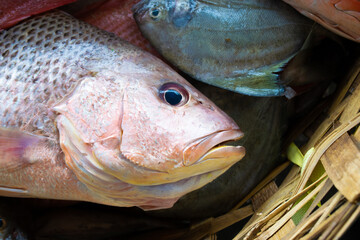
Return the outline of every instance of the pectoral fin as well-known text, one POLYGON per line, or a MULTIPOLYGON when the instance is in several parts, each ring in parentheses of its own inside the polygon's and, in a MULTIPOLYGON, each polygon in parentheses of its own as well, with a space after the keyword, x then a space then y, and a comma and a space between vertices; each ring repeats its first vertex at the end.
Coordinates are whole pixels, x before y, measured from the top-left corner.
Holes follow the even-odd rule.
POLYGON ((46 141, 46 138, 38 136, 27 134, 20 131, 0 128, 0 172, 9 171, 15 171, 19 169, 29 165, 37 161, 39 158, 34 157, 33 150, 46 141))

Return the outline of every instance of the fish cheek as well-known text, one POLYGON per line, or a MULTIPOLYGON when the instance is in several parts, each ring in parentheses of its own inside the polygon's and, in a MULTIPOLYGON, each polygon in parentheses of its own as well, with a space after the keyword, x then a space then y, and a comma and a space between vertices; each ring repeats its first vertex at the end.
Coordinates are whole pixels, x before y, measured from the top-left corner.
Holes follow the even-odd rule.
POLYGON ((169 106, 160 99, 156 87, 156 92, 144 90, 144 88, 141 88, 136 91, 129 91, 124 95, 123 116, 121 126, 123 133, 120 149, 122 154, 130 161, 136 165, 155 170, 166 171, 175 167, 181 160, 181 152, 176 149, 178 140, 182 137, 173 130, 174 126, 178 126, 182 123, 179 118, 174 118, 173 107, 169 106))

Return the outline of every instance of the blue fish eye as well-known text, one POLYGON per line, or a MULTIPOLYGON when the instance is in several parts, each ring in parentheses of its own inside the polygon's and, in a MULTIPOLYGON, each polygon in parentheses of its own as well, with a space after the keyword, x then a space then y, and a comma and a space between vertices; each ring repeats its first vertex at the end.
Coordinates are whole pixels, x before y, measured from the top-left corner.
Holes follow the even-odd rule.
POLYGON ((158 9, 154 9, 151 11, 151 15, 154 17, 157 17, 159 14, 159 10, 158 9))
POLYGON ((176 90, 170 89, 165 92, 165 96, 164 96, 167 103, 169 103, 169 104, 174 106, 178 105, 181 101, 182 99, 182 95, 178 92, 176 90))
POLYGON ((189 99, 189 94, 187 90, 181 85, 177 83, 168 82, 170 83, 166 83, 159 88, 159 96, 162 101, 169 105, 174 106, 181 106, 187 103, 189 99))
POLYGON ((150 17, 154 19, 158 19, 156 18, 160 17, 161 13, 160 10, 162 9, 158 8, 152 8, 149 12, 150 17))

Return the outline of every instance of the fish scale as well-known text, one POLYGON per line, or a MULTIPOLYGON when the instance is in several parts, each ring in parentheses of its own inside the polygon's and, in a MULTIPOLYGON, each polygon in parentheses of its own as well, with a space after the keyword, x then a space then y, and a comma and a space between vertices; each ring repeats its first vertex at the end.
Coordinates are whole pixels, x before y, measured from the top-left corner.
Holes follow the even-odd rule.
POLYGON ((78 81, 91 73, 85 68, 78 67, 83 56, 96 49, 92 43, 105 44, 104 40, 99 39, 104 35, 109 35, 99 31, 95 31, 86 24, 81 22, 70 22, 68 18, 63 15, 55 12, 36 17, 32 20, 0 33, 0 51, 1 55, 0 66, 1 95, 0 100, 4 104, 0 106, 0 110, 3 114, 0 119, 2 127, 21 128, 29 132, 52 137, 56 136, 56 129, 53 123, 56 116, 54 113, 49 113, 48 108, 60 100, 71 91, 78 81), (29 107, 28 102, 32 102, 34 107, 29 107))

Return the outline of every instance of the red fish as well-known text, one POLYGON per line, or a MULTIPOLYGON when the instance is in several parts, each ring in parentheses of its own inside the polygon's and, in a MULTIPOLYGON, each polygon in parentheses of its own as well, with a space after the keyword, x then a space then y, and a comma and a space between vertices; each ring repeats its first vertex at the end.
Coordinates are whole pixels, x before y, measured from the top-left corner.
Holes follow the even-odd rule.
POLYGON ((14 25, 18 22, 31 16, 40 13, 53 9, 72 2, 74 2, 77 0, 18 0, 0 0, 0 30, 5 29, 14 25))
POLYGON ((282 0, 291 5, 301 13, 317 22, 326 28, 344 37, 357 42, 360 42, 360 1, 358 0, 300 0, 282 0))

